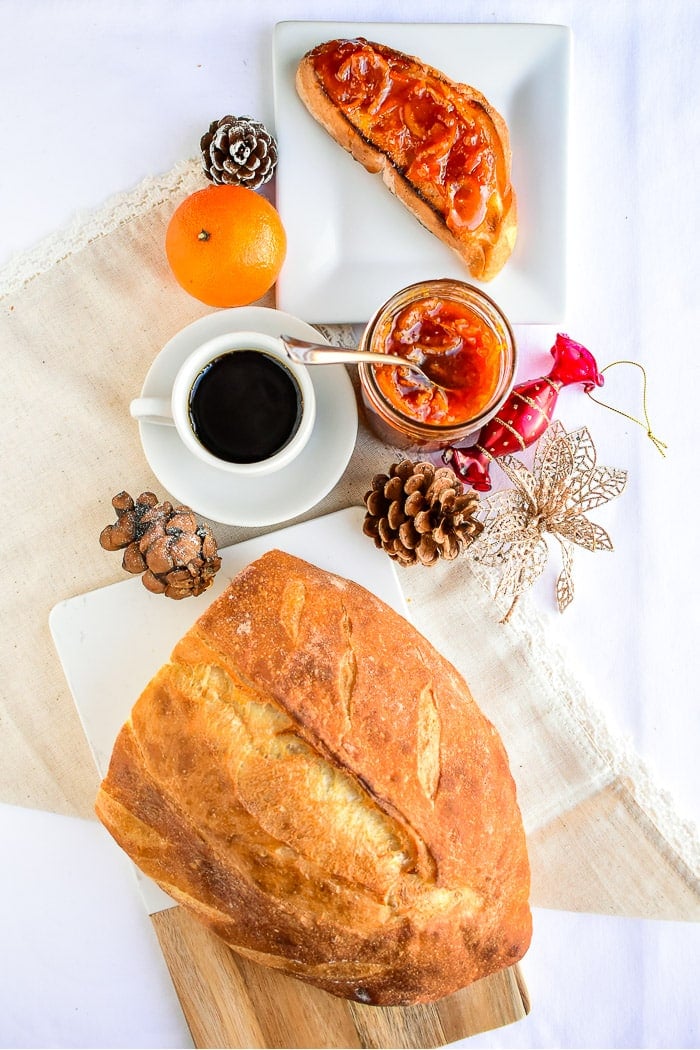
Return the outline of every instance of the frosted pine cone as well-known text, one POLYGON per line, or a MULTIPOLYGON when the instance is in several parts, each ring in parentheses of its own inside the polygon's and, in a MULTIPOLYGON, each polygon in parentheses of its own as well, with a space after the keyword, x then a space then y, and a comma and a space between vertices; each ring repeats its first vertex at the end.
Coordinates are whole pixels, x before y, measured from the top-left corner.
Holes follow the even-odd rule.
POLYGON ((208 130, 202 137, 200 143, 204 173, 212 182, 220 184, 240 185, 257 190, 271 179, 277 163, 277 142, 263 124, 247 116, 236 117, 228 115, 212 122, 208 130))
POLYGON ((452 559, 482 531, 483 525, 475 517, 480 499, 474 491, 465 491, 462 483, 449 467, 436 468, 430 463, 405 460, 390 467, 389 474, 377 474, 364 498, 367 510, 362 531, 390 556, 404 566, 420 563, 426 565, 434 564, 439 558, 452 559))
POLYGON ((198 523, 190 508, 182 506, 175 507, 168 501, 159 502, 152 492, 142 493, 136 501, 124 490, 112 499, 112 504, 117 514, 117 523, 105 527, 100 536, 100 545, 108 551, 124 550, 122 566, 129 573, 142 574, 142 581, 147 590, 176 599, 199 595, 210 586, 221 565, 216 541, 208 525, 198 523))

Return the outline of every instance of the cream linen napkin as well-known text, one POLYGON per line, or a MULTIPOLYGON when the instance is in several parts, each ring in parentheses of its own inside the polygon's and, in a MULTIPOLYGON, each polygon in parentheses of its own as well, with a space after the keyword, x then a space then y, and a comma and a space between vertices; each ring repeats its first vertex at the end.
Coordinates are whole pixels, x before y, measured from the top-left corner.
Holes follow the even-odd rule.
MULTIPOLYGON (((102 527, 113 519, 110 497, 123 488, 135 494, 148 488, 167 496, 146 463, 128 407, 157 352, 176 331, 210 310, 181 291, 169 273, 163 250, 164 228, 177 200, 203 183, 193 163, 184 163, 160 181, 149 181, 75 229, 70 236, 4 276, 8 290, 1 300, 0 335, 6 374, 2 419, 3 501, 3 630, 0 641, 4 698, 0 714, 0 801, 89 816, 99 781, 49 634, 48 613, 56 601, 123 579, 119 558, 105 553, 97 542, 102 527)), ((500 625, 497 610, 466 561, 400 572, 414 623, 462 670, 482 708, 497 726, 508 749, 528 835, 533 874, 532 903, 548 907, 663 918, 700 919, 700 849, 692 829, 678 821, 671 806, 650 781, 640 761, 613 738, 531 616, 500 625)), ((306 518, 360 503, 373 473, 387 468, 394 455, 361 425, 355 452, 340 483, 306 518)), ((220 547, 262 531, 214 525, 220 547)))

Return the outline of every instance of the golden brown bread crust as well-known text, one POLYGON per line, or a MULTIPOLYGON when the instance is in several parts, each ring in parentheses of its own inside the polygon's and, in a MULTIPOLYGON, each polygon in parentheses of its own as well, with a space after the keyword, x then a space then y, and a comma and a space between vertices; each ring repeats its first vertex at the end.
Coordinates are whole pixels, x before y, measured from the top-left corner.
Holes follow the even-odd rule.
POLYGON ((119 736, 95 805, 98 816, 138 866, 238 951, 341 996, 378 1004, 403 1004, 436 999, 520 959, 530 940, 529 871, 522 825, 504 749, 496 732, 477 707, 460 675, 409 623, 361 587, 275 550, 243 570, 176 646, 171 658, 144 690, 119 736))
MULTIPOLYGON (((457 83, 419 59, 374 42, 359 39, 325 42, 307 53, 298 66, 296 77, 297 92, 311 114, 337 142, 371 173, 379 173, 386 185, 428 230, 454 250, 466 264, 471 275, 484 282, 492 279, 502 268, 514 249, 517 233, 517 207, 515 193, 510 182, 511 154, 508 128, 502 117, 480 92, 468 85, 457 83), (479 225, 455 223, 445 205, 445 188, 439 180, 444 177, 444 169, 432 179, 411 177, 413 145, 406 152, 398 141, 394 147, 382 140, 381 126, 370 98, 360 103, 331 97, 324 81, 324 65, 329 51, 340 46, 351 54, 357 46, 391 67, 397 63, 421 85, 421 93, 435 91, 446 111, 448 121, 456 121, 464 138, 472 128, 484 136, 494 171, 492 190, 479 225)), ((466 185, 471 179, 465 168, 463 176, 466 185)), ((380 97, 382 88, 378 86, 376 98, 380 97)))

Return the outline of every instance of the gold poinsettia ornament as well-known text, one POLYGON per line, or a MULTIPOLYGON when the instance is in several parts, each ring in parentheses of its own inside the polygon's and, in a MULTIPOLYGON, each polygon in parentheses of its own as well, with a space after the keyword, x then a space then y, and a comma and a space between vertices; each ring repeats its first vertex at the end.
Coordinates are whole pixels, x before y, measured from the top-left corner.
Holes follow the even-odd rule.
POLYGON ((481 500, 483 531, 468 548, 468 556, 481 566, 501 570, 494 596, 496 600, 512 602, 503 619, 508 621, 519 598, 544 571, 548 555, 547 533, 558 539, 562 552, 562 569, 555 585, 558 609, 562 613, 574 597, 574 586, 572 572, 574 545, 593 551, 614 549, 608 533, 586 517, 586 512, 608 502, 623 492, 627 478, 627 471, 596 465, 596 450, 587 427, 567 433, 560 421, 554 421, 540 439, 536 449, 532 472, 511 454, 499 460, 499 464, 515 488, 497 492, 481 500))

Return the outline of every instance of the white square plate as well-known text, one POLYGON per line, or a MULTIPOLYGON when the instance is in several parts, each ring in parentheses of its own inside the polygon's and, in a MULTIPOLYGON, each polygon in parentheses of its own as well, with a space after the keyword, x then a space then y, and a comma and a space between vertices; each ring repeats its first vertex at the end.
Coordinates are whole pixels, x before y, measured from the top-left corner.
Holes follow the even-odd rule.
POLYGON ((525 24, 426 24, 327 22, 282 22, 275 26, 273 45, 275 118, 278 143, 277 205, 288 236, 288 255, 277 285, 277 307, 314 323, 363 323, 396 291, 416 281, 447 276, 474 282, 455 253, 422 227, 376 176, 370 175, 315 122, 297 96, 294 83, 297 66, 304 54, 318 43, 335 38, 363 36, 417 56, 455 80, 473 85, 491 101, 509 125, 513 157, 512 178, 518 200, 519 228, 515 251, 499 275, 483 286, 514 323, 559 324, 564 318, 566 283, 566 206, 568 95, 571 32, 566 26, 525 24))

